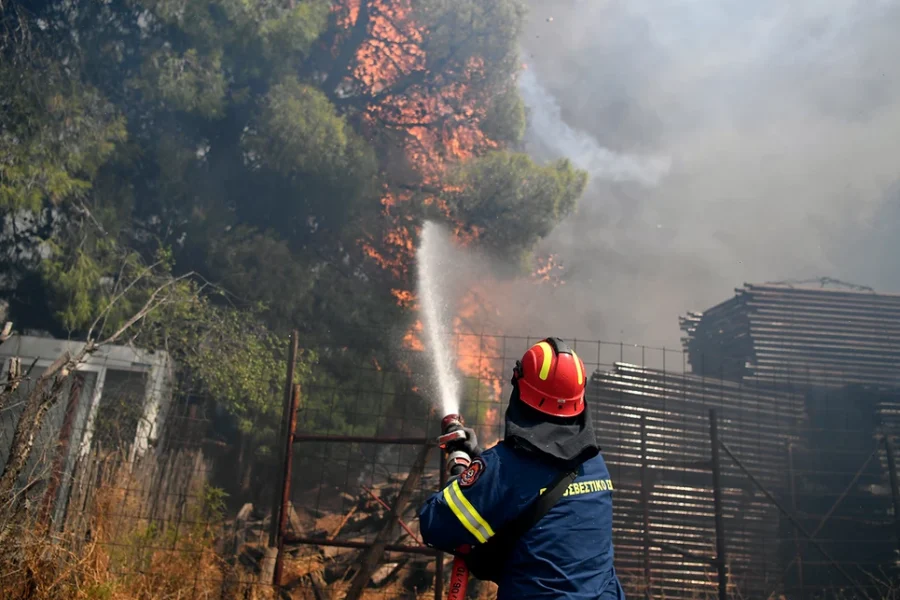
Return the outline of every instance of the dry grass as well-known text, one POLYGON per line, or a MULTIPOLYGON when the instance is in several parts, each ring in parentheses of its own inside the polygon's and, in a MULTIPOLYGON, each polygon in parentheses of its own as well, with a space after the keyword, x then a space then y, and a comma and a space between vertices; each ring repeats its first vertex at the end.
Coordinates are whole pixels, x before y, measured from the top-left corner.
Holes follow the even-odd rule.
POLYGON ((196 499, 186 502, 182 523, 161 528, 140 517, 139 495, 132 492, 136 486, 121 469, 112 482, 105 482, 93 492, 90 513, 79 520, 85 528, 52 535, 47 528, 20 514, 4 547, 0 549, 0 598, 12 600, 139 600, 248 599, 265 597, 250 583, 255 577, 249 573, 239 573, 218 555, 215 548, 216 531, 209 524, 210 499, 201 489, 196 499))
MULTIPOLYGON (((70 517, 65 532, 53 534, 30 517, 20 515, 0 551, 0 600, 274 600, 276 595, 271 587, 257 584, 258 573, 224 560, 216 550, 220 532, 212 523, 221 522, 221 498, 201 481, 192 482, 176 514, 167 513, 152 523, 146 515, 148 480, 121 468, 111 472, 90 494, 89 510, 70 517)), ((284 573, 285 595, 296 600, 341 599, 349 584, 346 576, 328 585, 322 579, 330 560, 320 548, 302 547, 286 559, 284 573)), ((363 600, 388 599, 421 600, 433 598, 433 589, 416 590, 399 574, 383 586, 366 588, 363 600)), ((868 575, 879 600, 900 600, 900 588, 891 574, 868 575)), ((496 599, 496 585, 472 583, 478 600, 496 599)), ((715 586, 711 581, 695 593, 694 598, 711 598, 715 586)), ((623 575, 623 583, 641 596, 640 582, 623 575)), ((729 597, 738 600, 745 598, 733 583, 729 588, 729 597)), ((433 575, 433 566, 429 565, 423 575, 433 575)), ((835 597, 855 598, 852 594, 835 597)))

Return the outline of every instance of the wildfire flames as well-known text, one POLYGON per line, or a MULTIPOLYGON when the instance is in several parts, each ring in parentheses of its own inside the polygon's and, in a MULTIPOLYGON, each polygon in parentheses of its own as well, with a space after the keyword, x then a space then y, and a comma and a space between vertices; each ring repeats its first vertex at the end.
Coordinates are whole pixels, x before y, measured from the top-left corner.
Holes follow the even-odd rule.
POLYGON ((417 320, 411 328, 404 336, 404 343, 407 348, 417 351, 424 351, 425 349, 424 345, 421 340, 423 325, 421 321, 417 320))
POLYGON ((537 266, 532 275, 532 279, 539 283, 545 283, 555 287, 565 285, 565 281, 563 278, 564 268, 558 261, 557 255, 550 254, 549 256, 537 259, 537 266))
MULTIPOLYGON (((474 91, 473 83, 485 77, 485 61, 476 57, 467 60, 461 69, 440 67, 433 73, 429 71, 429 57, 423 43, 427 30, 412 19, 411 0, 343 0, 335 5, 338 24, 346 31, 341 41, 365 33, 356 50, 355 61, 349 73, 355 92, 369 100, 361 115, 363 126, 379 125, 382 129, 395 133, 402 142, 402 155, 418 184, 385 187, 381 200, 383 218, 390 224, 379 243, 372 237, 360 240, 361 249, 381 268, 389 272, 398 283, 408 283, 415 252, 415 224, 402 208, 413 201, 436 207, 450 222, 458 243, 465 245, 477 239, 480 232, 452 219, 450 209, 440 194, 453 190, 443 181, 448 167, 497 146, 481 129, 488 102, 474 91)), ((490 401, 499 402, 502 389, 502 357, 498 338, 478 335, 479 323, 493 310, 474 288, 463 295, 453 323, 457 343, 458 367, 464 375, 483 382, 491 396, 490 401)), ((404 338, 406 348, 423 351, 422 322, 416 321, 404 338)), ((391 291, 399 305, 413 312, 417 310, 415 295, 407 289, 397 287, 391 291)), ((536 280, 551 283, 556 272, 555 259, 551 257, 535 273, 536 280)), ((499 411, 490 408, 486 413, 485 431, 496 437, 499 411)))
POLYGON ((462 301, 458 313, 454 319, 454 330, 458 335, 457 367, 468 376, 476 378, 490 389, 493 401, 499 401, 502 390, 502 383, 500 378, 503 356, 500 342, 496 336, 475 334, 477 318, 489 309, 480 297, 476 289, 470 289, 462 301))
POLYGON ((397 299, 398 305, 408 308, 414 308, 415 297, 413 293, 408 290, 392 289, 391 292, 397 299))
MULTIPOLYGON (((425 68, 425 53, 421 46, 423 39, 423 31, 408 17, 411 9, 409 0, 377 0, 368 2, 369 31, 367 37, 359 47, 356 56, 356 64, 353 74, 354 78, 365 87, 365 91, 371 95, 376 95, 393 85, 402 77, 425 68)), ((354 26, 359 16, 359 0, 350 3, 350 12, 354 26), (354 11, 353 4, 358 5, 354 11)))

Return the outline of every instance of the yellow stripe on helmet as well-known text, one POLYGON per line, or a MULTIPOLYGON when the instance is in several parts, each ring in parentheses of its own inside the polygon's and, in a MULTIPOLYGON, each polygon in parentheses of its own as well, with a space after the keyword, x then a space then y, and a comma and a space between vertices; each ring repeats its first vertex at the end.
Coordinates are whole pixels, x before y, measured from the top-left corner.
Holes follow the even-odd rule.
POLYGON ((543 361, 541 369, 539 373, 539 378, 544 381, 548 378, 552 362, 553 355, 553 351, 549 343, 545 342, 540 342, 537 344, 543 351, 543 361))
POLYGON ((578 385, 582 385, 583 381, 583 375, 581 362, 576 353, 572 350, 572 355, 574 359, 577 373, 577 381, 578 385))

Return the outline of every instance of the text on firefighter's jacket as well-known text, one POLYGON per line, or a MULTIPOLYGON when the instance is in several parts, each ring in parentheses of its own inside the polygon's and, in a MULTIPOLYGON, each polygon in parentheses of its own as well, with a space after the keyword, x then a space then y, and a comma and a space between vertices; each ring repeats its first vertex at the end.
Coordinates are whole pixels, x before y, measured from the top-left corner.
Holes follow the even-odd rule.
MULTIPOLYGON (((611 479, 599 479, 597 480, 591 480, 580 482, 571 483, 563 494, 564 497, 581 494, 611 491, 613 490, 613 485, 611 479)), ((543 488, 539 491, 542 495, 547 489, 543 488)))

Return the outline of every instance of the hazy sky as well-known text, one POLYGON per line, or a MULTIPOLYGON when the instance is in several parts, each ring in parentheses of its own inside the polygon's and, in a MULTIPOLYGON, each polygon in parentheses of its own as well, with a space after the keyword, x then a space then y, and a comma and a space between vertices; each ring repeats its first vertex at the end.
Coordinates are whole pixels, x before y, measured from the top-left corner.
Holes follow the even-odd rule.
MULTIPOLYGON (((688 310, 702 310, 731 296, 742 283, 828 276, 875 287, 878 291, 900 291, 896 236, 900 234, 900 28, 900 1, 784 0, 533 0, 521 56, 529 68, 520 85, 530 109, 529 150, 537 156, 565 155, 592 173, 592 184, 582 200, 577 218, 570 218, 546 240, 545 247, 560 254, 568 269, 568 285, 555 292, 556 297, 530 301, 537 313, 564 315, 551 320, 559 334, 679 346, 678 316, 688 310)), ((508 308, 514 311, 522 302, 513 298, 508 308)))

